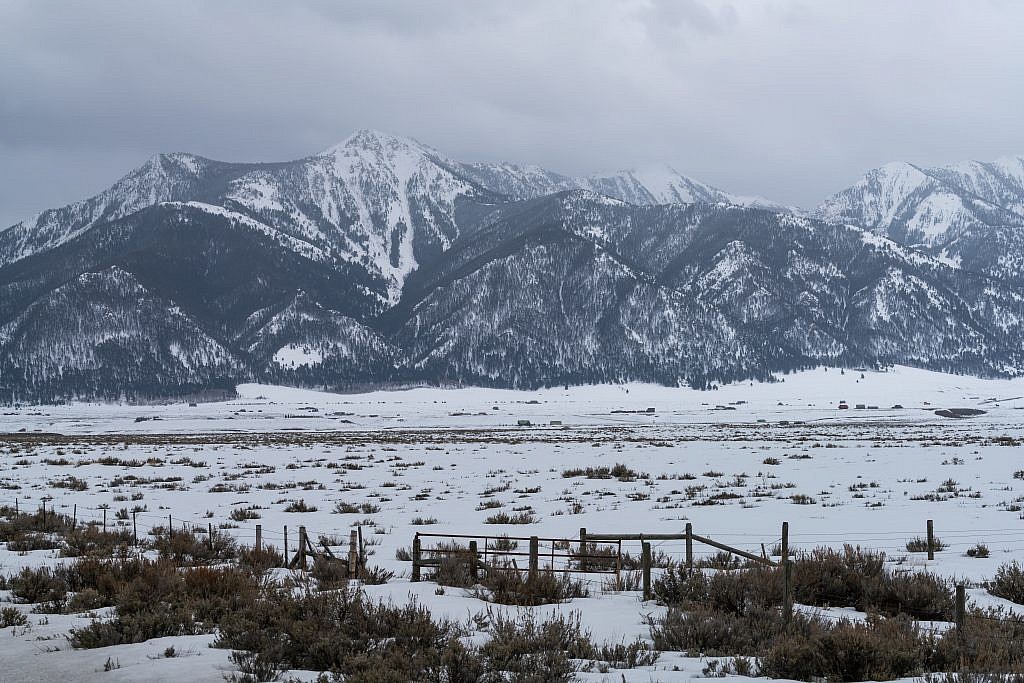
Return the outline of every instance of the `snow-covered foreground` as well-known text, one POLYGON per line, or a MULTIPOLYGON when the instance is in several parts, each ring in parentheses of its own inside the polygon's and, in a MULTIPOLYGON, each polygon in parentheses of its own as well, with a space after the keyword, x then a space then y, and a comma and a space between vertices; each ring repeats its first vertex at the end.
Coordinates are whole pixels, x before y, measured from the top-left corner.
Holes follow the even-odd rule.
MULTIPOLYGON (((780 540, 782 521, 789 521, 793 547, 852 544, 884 550, 909 565, 978 583, 1007 561, 1024 557, 1023 479, 1024 381, 979 380, 900 368, 886 373, 819 370, 792 375, 775 384, 738 384, 707 392, 636 385, 518 392, 482 389, 429 389, 344 395, 253 385, 241 386, 237 400, 217 404, 151 406, 73 405, 5 409, 0 419, 0 476, 0 503, 31 510, 42 504, 83 520, 100 519, 108 505, 108 525, 132 525, 115 512, 137 506, 139 530, 168 523, 218 526, 250 545, 259 522, 265 542, 281 547, 287 525, 293 550, 298 526, 341 542, 358 523, 375 553, 368 562, 399 572, 391 583, 366 588, 370 594, 404 602, 412 594, 438 614, 463 619, 486 606, 465 591, 409 581, 410 564, 395 559, 396 549, 409 547, 415 531, 574 538, 584 526, 591 533, 679 533, 689 521, 696 532, 759 554, 780 540), (923 553, 906 553, 906 541, 924 535, 928 518, 947 547, 929 563, 923 553), (593 479, 566 473, 621 463, 638 473, 636 480, 593 479), (523 525, 486 524, 493 514, 529 509, 537 521, 523 525), (961 421, 937 416, 935 408, 980 407, 986 414, 961 421), (259 519, 231 522, 230 511, 256 505, 259 519), (990 547, 990 558, 972 559, 964 551, 979 542, 990 547), (339 502, 366 508, 356 513, 334 513, 339 502), (84 491, 64 488, 71 476, 85 483, 84 491), (285 512, 298 499, 315 511, 285 512)), ((87 615, 31 615, 32 629, 0 638, 4 680, 169 680, 221 681, 228 653, 208 647, 211 637, 186 637, 90 651, 70 651, 62 634, 89 621, 87 615), (188 656, 168 659, 158 656, 171 644, 188 656), (104 672, 108 656, 122 668, 104 672)), ((537 611, 577 610, 597 640, 628 641, 649 636, 644 617, 660 609, 634 592, 607 592, 602 576, 591 576, 591 597, 537 611)), ((683 680, 701 674, 702 662, 666 653, 652 669, 583 676, 589 680, 683 680)), ((61 561, 52 551, 16 552, 0 550, 0 573, 61 561)), ((682 557, 683 541, 654 542, 655 550, 682 557)), ((981 605, 1001 602, 975 587, 968 596, 981 605)), ((697 556, 713 550, 697 545, 697 556)))

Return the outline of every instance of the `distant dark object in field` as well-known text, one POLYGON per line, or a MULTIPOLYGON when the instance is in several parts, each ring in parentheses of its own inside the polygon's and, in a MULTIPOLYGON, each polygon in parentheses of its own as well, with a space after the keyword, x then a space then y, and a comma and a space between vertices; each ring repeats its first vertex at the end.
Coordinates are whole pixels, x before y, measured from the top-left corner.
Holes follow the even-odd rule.
POLYGON ((527 427, 532 426, 532 424, 530 420, 525 419, 522 419, 518 420, 517 425, 523 427, 527 427))
POLYGON ((843 401, 839 403, 838 408, 840 410, 847 410, 849 409, 849 405, 844 401, 843 401))
POLYGON ((714 409, 715 410, 736 410, 735 406, 716 405, 714 409))
POLYGON ((961 418, 972 417, 985 414, 987 411, 979 409, 967 408, 951 408, 947 409, 934 410, 935 414, 943 417, 954 418, 961 418))
POLYGON ((862 410, 866 408, 865 404, 861 403, 857 403, 859 404, 856 404, 855 408, 859 410, 862 410))
POLYGON ((611 414, 653 414, 657 411, 652 406, 644 410, 636 410, 616 409, 611 411, 611 414))
POLYGON ((894 410, 900 409, 904 409, 904 406, 901 404, 895 404, 890 408, 894 410))

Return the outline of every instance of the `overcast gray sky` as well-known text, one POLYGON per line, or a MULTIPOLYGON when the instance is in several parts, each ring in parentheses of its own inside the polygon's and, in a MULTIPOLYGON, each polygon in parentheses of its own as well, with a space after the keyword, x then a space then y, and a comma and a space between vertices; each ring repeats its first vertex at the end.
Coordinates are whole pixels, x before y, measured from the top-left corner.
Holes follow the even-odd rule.
POLYGON ((222 0, 209 2, 0 0, 0 226, 94 193, 159 151, 188 151, 223 160, 285 160, 317 152, 364 126, 412 136, 461 160, 533 162, 566 173, 589 173, 662 161, 724 189, 809 207, 852 182, 866 169, 895 159, 930 165, 1024 153, 1024 3, 1010 0, 833 2, 820 0, 648 1, 383 2, 222 0))

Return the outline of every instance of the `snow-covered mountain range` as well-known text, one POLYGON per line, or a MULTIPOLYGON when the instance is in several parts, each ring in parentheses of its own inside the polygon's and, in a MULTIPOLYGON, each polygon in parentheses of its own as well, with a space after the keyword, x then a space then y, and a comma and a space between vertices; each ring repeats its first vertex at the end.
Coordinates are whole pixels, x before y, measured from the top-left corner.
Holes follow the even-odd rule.
POLYGON ((144 397, 229 392, 236 381, 252 379, 333 388, 422 382, 511 386, 630 380, 706 384, 826 363, 857 365, 906 364, 958 372, 1010 375, 1023 373, 1024 159, 930 169, 898 164, 881 167, 809 214, 762 199, 734 196, 667 167, 574 178, 530 165, 462 163, 416 141, 366 130, 316 155, 290 162, 257 164, 224 163, 188 154, 159 154, 98 195, 0 230, 0 400, 49 400, 70 397, 144 397))

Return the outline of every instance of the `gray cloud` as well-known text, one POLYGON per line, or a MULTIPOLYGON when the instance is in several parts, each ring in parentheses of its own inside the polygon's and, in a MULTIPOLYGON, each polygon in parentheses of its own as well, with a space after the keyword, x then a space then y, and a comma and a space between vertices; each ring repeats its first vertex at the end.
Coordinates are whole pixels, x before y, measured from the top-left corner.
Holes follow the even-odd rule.
POLYGON ((415 137, 459 159, 535 162, 563 172, 584 173, 663 161, 723 189, 808 206, 854 181, 867 168, 899 158, 927 165, 1024 152, 1024 48, 1018 34, 1024 22, 1024 4, 1013 2, 845 2, 753 0, 732 3, 691 0, 637 2, 520 0, 516 3, 223 0, 219 2, 115 0, 99 3, 11 0, 0 3, 0 225, 93 193, 158 151, 188 151, 228 160, 275 160, 301 157, 338 142, 356 128, 371 127, 415 137))

